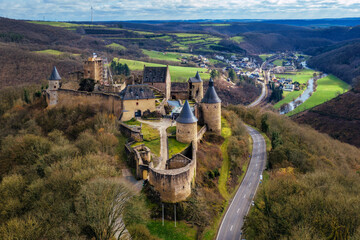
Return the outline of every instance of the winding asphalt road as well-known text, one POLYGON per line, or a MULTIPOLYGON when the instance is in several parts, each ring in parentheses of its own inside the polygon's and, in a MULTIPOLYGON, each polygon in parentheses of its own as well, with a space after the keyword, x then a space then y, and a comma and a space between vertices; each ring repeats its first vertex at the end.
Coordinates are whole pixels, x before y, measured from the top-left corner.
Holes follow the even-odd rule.
POLYGON ((264 139, 262 135, 257 131, 251 127, 247 126, 247 128, 253 140, 253 147, 252 156, 248 168, 247 172, 235 196, 231 202, 229 207, 222 221, 216 240, 237 240, 242 239, 242 232, 241 230, 244 222, 244 218, 247 214, 250 208, 251 203, 255 195, 257 189, 260 182, 260 177, 262 173, 265 168, 266 160, 266 144, 264 139))

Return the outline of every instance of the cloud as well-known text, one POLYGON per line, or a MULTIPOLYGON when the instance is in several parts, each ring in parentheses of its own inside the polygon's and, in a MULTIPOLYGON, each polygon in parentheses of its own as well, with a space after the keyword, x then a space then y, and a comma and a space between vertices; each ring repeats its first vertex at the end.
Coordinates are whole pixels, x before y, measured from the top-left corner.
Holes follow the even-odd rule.
POLYGON ((85 21, 90 19, 90 6, 94 6, 94 20, 114 20, 157 19, 161 20, 170 19, 185 19, 248 18, 312 18, 341 17, 350 17, 359 11, 354 11, 360 8, 360 0, 249 0, 245 1, 233 0, 127 0, 20 0, 16 0, 15 4, 13 0, 0 0, 0 15, 7 17, 21 19, 72 20, 80 20, 85 21))

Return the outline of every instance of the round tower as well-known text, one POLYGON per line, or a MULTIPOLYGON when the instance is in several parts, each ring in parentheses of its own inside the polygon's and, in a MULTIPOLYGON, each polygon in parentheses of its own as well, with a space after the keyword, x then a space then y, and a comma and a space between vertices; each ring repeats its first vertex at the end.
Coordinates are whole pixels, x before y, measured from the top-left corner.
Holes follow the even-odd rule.
POLYGON ((194 115, 187 100, 186 100, 181 112, 179 116, 176 120, 176 140, 180 142, 186 143, 190 143, 195 140, 196 142, 197 138, 197 122, 198 120, 194 115))
POLYGON ((202 114, 204 122, 208 126, 208 130, 214 132, 218 134, 221 134, 221 100, 218 96, 216 92, 214 87, 214 83, 212 79, 210 79, 208 88, 203 99, 202 98, 201 104, 202 114))
POLYGON ((52 73, 49 79, 48 86, 49 102, 49 105, 56 105, 58 101, 58 92, 57 92, 60 87, 60 82, 61 78, 55 66, 54 65, 52 73))

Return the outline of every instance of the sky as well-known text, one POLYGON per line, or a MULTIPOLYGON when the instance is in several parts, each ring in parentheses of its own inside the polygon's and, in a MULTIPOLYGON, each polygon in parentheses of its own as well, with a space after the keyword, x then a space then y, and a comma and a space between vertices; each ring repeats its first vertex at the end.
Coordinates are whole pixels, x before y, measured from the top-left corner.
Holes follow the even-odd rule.
POLYGON ((85 0, 0 0, 0 16, 10 18, 18 19, 56 21, 90 21, 91 17, 91 13, 90 8, 93 7, 94 21, 127 20, 181 20, 204 19, 308 19, 333 18, 360 17, 360 0, 85 0))

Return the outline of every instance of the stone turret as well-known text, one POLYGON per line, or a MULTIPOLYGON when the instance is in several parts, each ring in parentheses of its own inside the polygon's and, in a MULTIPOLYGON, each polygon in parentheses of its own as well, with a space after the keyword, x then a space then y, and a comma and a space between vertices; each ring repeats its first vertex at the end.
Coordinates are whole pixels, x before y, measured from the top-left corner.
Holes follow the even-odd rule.
POLYGON ((49 79, 47 92, 48 92, 49 105, 56 105, 58 101, 58 90, 60 87, 60 82, 61 78, 55 66, 54 65, 52 73, 49 79))
POLYGON ((187 143, 189 143, 193 141, 197 142, 197 122, 198 120, 194 115, 187 100, 186 100, 181 112, 179 116, 176 120, 176 140, 180 142, 187 143))
POLYGON ((216 92, 214 87, 214 83, 212 79, 210 79, 209 84, 209 86, 206 92, 204 97, 201 102, 201 106, 203 117, 204 123, 208 126, 208 130, 214 132, 218 134, 221 134, 221 100, 218 96, 216 92))
POLYGON ((203 96, 203 82, 200 76, 199 72, 197 72, 195 77, 193 77, 189 78, 188 83, 188 85, 189 99, 193 99, 197 102, 199 102, 202 100, 203 96))

